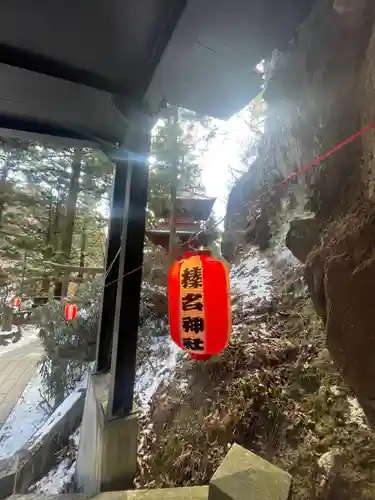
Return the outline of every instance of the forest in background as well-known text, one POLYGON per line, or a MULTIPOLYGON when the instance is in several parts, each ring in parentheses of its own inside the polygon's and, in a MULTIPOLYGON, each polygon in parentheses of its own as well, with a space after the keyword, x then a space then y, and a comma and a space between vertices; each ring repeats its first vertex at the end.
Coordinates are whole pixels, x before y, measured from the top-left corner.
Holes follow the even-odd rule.
MULTIPOLYGON (((112 193, 113 165, 103 153, 89 149, 62 148, 37 142, 3 139, 0 145, 0 331, 11 331, 9 320, 13 318, 12 297, 21 295, 21 312, 32 304, 37 307, 27 320, 38 327, 44 350, 40 366, 45 404, 52 409, 57 407, 85 375, 88 365, 95 358, 95 346, 103 279, 101 274, 72 275, 69 291, 56 274, 52 279, 52 265, 77 266, 93 269, 103 268, 105 258, 110 199, 112 193), (78 312, 76 321, 66 322, 60 300, 50 300, 57 296, 71 296, 75 277, 78 312), (46 304, 38 299, 28 300, 27 297, 49 297, 46 304)), ((152 133, 149 175, 148 227, 156 227, 154 211, 157 198, 170 195, 172 156, 178 159, 178 190, 198 194, 206 194, 202 179, 201 159, 215 138, 226 135, 222 124, 179 108, 177 134, 168 118, 160 118, 152 133)), ((166 278, 170 262, 162 249, 154 246, 146 239, 145 245, 138 353, 138 366, 142 368, 149 358, 153 335, 167 335, 167 321, 166 278)), ((253 155, 254 145, 260 134, 255 135, 249 126, 249 140, 241 145, 245 159, 247 151, 253 155)), ((264 105, 260 101, 259 106, 252 103, 243 115, 252 123, 253 112, 258 124, 259 109, 264 105)), ((238 172, 231 172, 233 183, 238 172)), ((209 223, 217 224, 213 216, 209 223)), ((22 333, 17 326, 19 339, 22 333)))
MULTIPOLYGON (((52 264, 97 268, 102 267, 104 262, 113 172, 113 163, 101 152, 86 148, 58 148, 50 144, 12 139, 2 139, 0 145, 0 286, 3 299, 11 293, 27 297, 42 296, 67 296, 67 284, 58 278, 51 279, 52 264)), ((200 159, 210 146, 213 139, 222 133, 217 121, 196 116, 193 112, 178 109, 178 129, 174 130, 169 118, 159 119, 152 134, 149 186, 148 226, 155 226, 154 212, 155 202, 159 196, 169 196, 170 192, 172 158, 178 158, 178 190, 198 194, 205 194, 205 188, 202 182, 200 159)), ((259 113, 262 109, 263 103, 250 104, 246 114, 249 118, 249 142, 243 145, 243 162, 250 155, 259 134, 259 113)), ((146 256, 160 252, 146 241, 146 256)), ((233 181, 239 172, 232 170, 233 181)))

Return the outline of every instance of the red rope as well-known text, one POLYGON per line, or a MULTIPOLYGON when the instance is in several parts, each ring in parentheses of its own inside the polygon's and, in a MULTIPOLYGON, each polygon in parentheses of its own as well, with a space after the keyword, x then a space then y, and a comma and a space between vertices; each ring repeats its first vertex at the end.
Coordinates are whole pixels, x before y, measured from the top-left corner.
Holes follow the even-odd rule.
MULTIPOLYGON (((291 180, 297 178, 302 174, 311 168, 327 158, 353 141, 357 138, 363 135, 369 131, 375 128, 375 122, 374 122, 354 134, 341 142, 332 148, 332 149, 316 158, 310 163, 302 167, 302 168, 283 179, 279 184, 280 185, 286 184, 291 180)), ((241 207, 244 208, 261 200, 264 196, 272 191, 270 187, 267 191, 261 194, 257 197, 251 200, 241 207)), ((205 231, 201 230, 195 235, 190 238, 185 244, 188 244, 189 244, 201 234, 205 231)), ((225 216, 212 226, 215 227, 225 220, 225 216)), ((183 246, 184 244, 180 244, 183 246)))
POLYGON ((375 128, 375 122, 362 129, 351 136, 335 146, 332 149, 318 157, 312 162, 304 166, 296 172, 290 175, 280 182, 280 184, 284 184, 295 178, 299 177, 300 175, 327 158, 350 143, 357 138, 368 132, 371 129, 375 128))
MULTIPOLYGON (((281 185, 285 184, 291 180, 298 177, 305 172, 311 168, 327 158, 353 141, 357 138, 365 134, 370 130, 375 128, 375 122, 374 122, 354 134, 341 142, 335 146, 327 152, 321 155, 311 162, 282 180, 279 184, 281 185)), ((256 198, 250 201, 243 206, 244 208, 258 201, 269 192, 273 189, 270 189, 256 198)), ((201 234, 205 231, 203 229, 193 236, 186 242, 180 245, 181 246, 188 245, 201 234)), ((138 268, 134 269, 123 275, 123 278, 137 271, 142 269, 142 265, 138 268)), ((225 216, 212 226, 215 227, 225 220, 225 216)), ((105 287, 117 282, 119 278, 111 282, 103 286, 105 287)), ((112 265, 119 254, 120 248, 116 255, 111 264, 112 265)))

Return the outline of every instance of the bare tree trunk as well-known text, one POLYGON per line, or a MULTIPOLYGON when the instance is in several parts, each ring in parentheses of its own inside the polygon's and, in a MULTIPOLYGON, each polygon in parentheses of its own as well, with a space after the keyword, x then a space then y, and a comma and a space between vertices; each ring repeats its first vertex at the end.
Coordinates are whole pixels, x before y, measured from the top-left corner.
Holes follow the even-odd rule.
POLYGON ((26 270, 26 265, 27 255, 26 250, 23 255, 23 259, 22 272, 20 290, 20 295, 21 297, 24 291, 24 285, 26 270))
POLYGON ((62 241, 62 253, 66 262, 70 257, 73 239, 74 227, 76 213, 77 202, 79 191, 79 181, 81 172, 82 156, 82 152, 79 150, 75 150, 72 161, 70 182, 67 200, 66 203, 65 222, 64 233, 62 241))
MULTIPOLYGON (((4 208, 5 203, 2 195, 0 195, 0 227, 2 227, 3 218, 4 208)), ((4 193, 5 191, 5 181, 1 179, 0 180, 0 193, 4 193)))
POLYGON ((2 227, 5 202, 5 198, 4 194, 6 190, 6 187, 7 179, 10 168, 7 162, 6 162, 2 169, 0 173, 0 227, 2 227))
MULTIPOLYGON (((48 226, 45 241, 46 249, 44 253, 44 259, 48 261, 52 260, 53 252, 53 240, 54 230, 53 226, 54 218, 54 209, 53 196, 51 192, 49 212, 48 219, 48 226)), ((49 294, 51 282, 50 278, 46 275, 42 280, 41 289, 41 293, 49 294)))
MULTIPOLYGON (((80 267, 85 267, 85 260, 86 240, 86 236, 85 225, 83 225, 81 235, 81 239, 80 258, 80 267)), ((83 278, 83 273, 81 270, 78 275, 79 278, 83 278)))
MULTIPOLYGON (((75 218, 76 216, 76 210, 79 191, 79 181, 81 172, 82 158, 82 151, 76 149, 73 155, 71 167, 71 172, 68 195, 67 197, 66 204, 64 232, 62 237, 61 254, 61 258, 60 256, 61 263, 67 263, 70 259, 73 240, 75 218)), ((55 291, 55 297, 60 297, 66 295, 69 283, 69 274, 63 276, 63 282, 60 278, 60 286, 56 286, 55 291)))

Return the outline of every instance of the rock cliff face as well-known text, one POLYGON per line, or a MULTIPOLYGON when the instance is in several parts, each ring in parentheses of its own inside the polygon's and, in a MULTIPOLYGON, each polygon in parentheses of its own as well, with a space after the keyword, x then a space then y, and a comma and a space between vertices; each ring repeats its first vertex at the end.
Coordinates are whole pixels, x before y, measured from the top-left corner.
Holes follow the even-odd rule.
POLYGON ((288 184, 279 185, 280 180, 292 174, 362 128, 375 121, 375 3, 371 0, 317 0, 309 17, 301 26, 297 37, 286 53, 275 54, 269 66, 264 96, 269 106, 265 132, 256 161, 234 187, 229 197, 222 251, 229 260, 235 253, 235 241, 243 240, 266 246, 282 220, 292 222, 285 242, 293 254, 305 263, 305 274, 316 310, 326 323, 327 343, 330 353, 359 399, 373 427, 375 423, 375 364, 372 359, 375 352, 375 308, 373 304, 375 293, 375 133, 371 130, 288 184), (291 221, 297 212, 299 219, 291 221))

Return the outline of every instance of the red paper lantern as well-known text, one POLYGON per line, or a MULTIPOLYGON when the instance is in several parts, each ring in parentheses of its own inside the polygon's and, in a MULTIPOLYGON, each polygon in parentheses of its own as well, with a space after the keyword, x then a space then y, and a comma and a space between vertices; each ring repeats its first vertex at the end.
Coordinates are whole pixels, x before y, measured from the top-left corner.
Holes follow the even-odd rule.
POLYGON ((16 298, 15 296, 13 303, 13 307, 16 309, 20 308, 21 304, 21 300, 19 296, 17 296, 16 298))
POLYGON ((73 320, 76 318, 77 314, 77 305, 75 304, 67 304, 65 307, 65 320, 70 321, 68 320, 73 320))
POLYGON ((168 281, 169 309, 170 335, 173 341, 182 349, 187 352, 195 359, 209 359, 212 355, 220 353, 228 344, 231 332, 231 309, 228 271, 223 262, 212 257, 209 251, 186 252, 181 260, 174 263, 170 269, 168 281))

